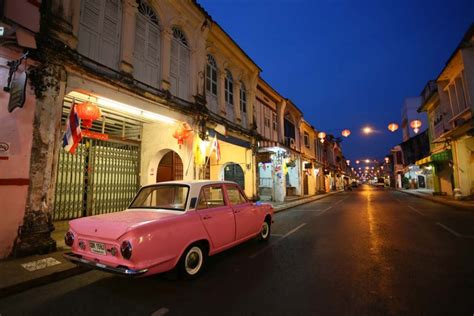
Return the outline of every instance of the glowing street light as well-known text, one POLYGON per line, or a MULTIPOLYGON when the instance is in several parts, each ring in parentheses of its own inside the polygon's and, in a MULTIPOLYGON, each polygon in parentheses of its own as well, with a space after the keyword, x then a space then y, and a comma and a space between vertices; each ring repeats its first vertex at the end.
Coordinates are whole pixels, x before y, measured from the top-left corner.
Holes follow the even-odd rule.
POLYGON ((370 163, 370 161, 371 160, 367 159, 366 158, 365 163, 370 163))
POLYGON ((385 157, 384 160, 385 158, 385 163, 389 163, 390 160, 389 157, 385 157))
POLYGON ((356 164, 359 164, 361 162, 358 160, 356 160, 356 164))
POLYGON ((367 126, 362 129, 363 133, 367 135, 373 132, 373 129, 371 127, 367 126))

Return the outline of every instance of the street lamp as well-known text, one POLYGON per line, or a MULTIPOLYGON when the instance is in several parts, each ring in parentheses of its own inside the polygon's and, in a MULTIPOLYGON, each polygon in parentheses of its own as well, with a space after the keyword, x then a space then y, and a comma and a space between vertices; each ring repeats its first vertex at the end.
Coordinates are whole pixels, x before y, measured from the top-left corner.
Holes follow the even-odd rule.
POLYGON ((373 132, 373 129, 371 127, 367 126, 362 129, 363 133, 367 135, 373 132))

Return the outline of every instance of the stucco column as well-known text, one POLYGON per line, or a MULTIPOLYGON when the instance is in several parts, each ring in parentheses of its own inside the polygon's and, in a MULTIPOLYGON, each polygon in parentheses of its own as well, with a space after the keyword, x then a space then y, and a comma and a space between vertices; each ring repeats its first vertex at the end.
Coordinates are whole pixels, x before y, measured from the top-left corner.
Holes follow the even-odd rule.
POLYGON ((255 101, 256 95, 255 90, 248 90, 247 93, 247 128, 251 129, 254 123, 255 113, 255 101))
POLYGON ((218 93, 218 107, 220 111, 220 115, 221 115, 225 117, 226 115, 226 111, 225 92, 225 79, 226 75, 225 71, 219 69, 218 73, 218 77, 219 83, 218 81, 219 86, 218 93))
POLYGON ((161 88, 165 90, 170 90, 170 73, 171 51, 171 45, 172 35, 171 31, 165 30, 162 32, 161 59, 162 71, 161 76, 162 80, 161 81, 161 88))
POLYGON ((233 90, 234 88, 233 94, 234 108, 235 118, 237 122, 241 122, 240 103, 240 94, 241 82, 242 81, 238 80, 234 82, 233 90))
POLYGON ((277 110, 278 130, 278 139, 280 143, 285 143, 284 134, 284 115, 286 107, 286 102, 285 100, 281 100, 277 105, 277 110))
POLYGON ((51 237, 51 233, 54 229, 51 216, 56 177, 58 151, 61 145, 61 124, 62 104, 65 88, 65 72, 58 67, 52 65, 43 68, 44 74, 41 85, 48 84, 47 89, 36 101, 36 105, 34 117, 30 166, 30 182, 24 218, 13 248, 13 256, 18 257, 51 252, 56 250, 56 243, 51 237))
POLYGON ((468 102, 471 110, 474 115, 474 47, 469 47, 461 50, 464 67, 464 77, 466 88, 465 94, 468 102))
POLYGON ((120 69, 121 71, 128 74, 133 74, 133 64, 134 60, 133 56, 135 40, 136 19, 137 9, 137 5, 136 1, 132 0, 124 0, 123 3, 122 28, 121 31, 121 46, 120 69))

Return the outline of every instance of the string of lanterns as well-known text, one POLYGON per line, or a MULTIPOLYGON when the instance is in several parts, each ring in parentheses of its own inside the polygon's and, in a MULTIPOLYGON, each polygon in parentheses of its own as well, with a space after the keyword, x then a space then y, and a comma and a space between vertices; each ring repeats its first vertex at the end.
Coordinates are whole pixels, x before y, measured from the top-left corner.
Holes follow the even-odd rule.
MULTIPOLYGON (((410 126, 416 134, 417 133, 418 133, 423 123, 419 120, 414 120, 410 122, 410 126)), ((389 131, 393 133, 399 129, 399 125, 397 123, 391 122, 387 127, 389 131)), ((326 133, 322 131, 317 134, 317 136, 322 144, 323 143, 324 143, 326 137, 326 133)), ((351 131, 349 129, 346 129, 342 130, 341 135, 346 138, 350 136, 351 135, 351 131)), ((362 130, 365 134, 369 134, 373 132, 372 128, 368 126, 367 126, 362 129, 362 130)))

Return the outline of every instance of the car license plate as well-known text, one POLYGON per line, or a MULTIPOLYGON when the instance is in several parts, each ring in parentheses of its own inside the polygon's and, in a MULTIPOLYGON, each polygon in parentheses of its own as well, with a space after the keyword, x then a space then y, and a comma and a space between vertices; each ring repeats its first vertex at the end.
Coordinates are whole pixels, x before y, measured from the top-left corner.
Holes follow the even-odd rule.
POLYGON ((105 244, 96 242, 89 242, 89 244, 91 252, 98 254, 105 255, 106 255, 106 251, 105 244))

